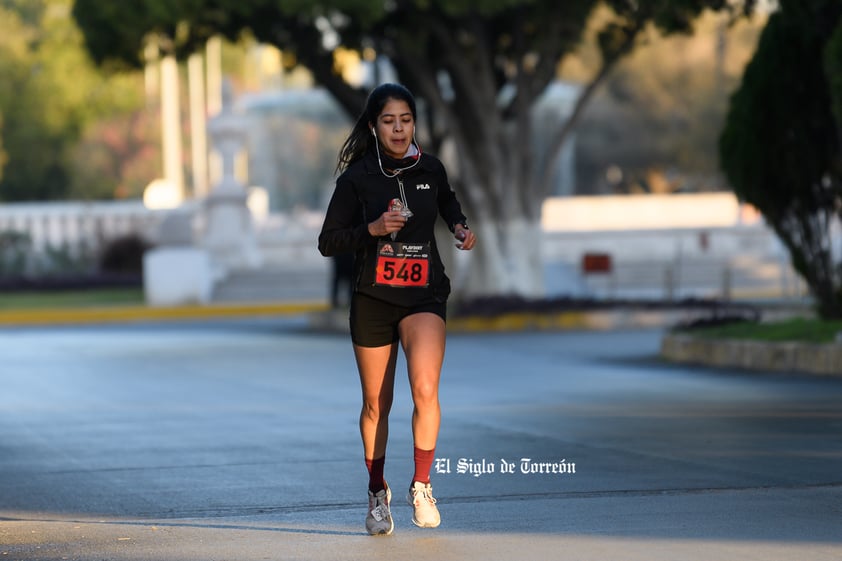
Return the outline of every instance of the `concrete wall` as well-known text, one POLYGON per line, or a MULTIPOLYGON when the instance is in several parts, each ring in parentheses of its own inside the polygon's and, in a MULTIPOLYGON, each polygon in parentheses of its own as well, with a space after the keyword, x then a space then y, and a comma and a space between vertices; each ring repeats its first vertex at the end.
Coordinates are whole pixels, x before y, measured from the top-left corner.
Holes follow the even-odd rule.
POLYGON ((640 195, 552 198, 545 202, 542 213, 543 241, 542 250, 546 266, 545 279, 549 295, 575 293, 599 296, 660 298, 675 299, 685 297, 762 298, 798 298, 805 294, 805 287, 790 266, 788 253, 754 208, 739 203, 730 192, 670 195, 640 195), (582 267, 583 257, 590 254, 608 255, 612 265, 610 274, 586 274, 582 267))
POLYGON ((661 353, 663 358, 675 362, 701 365, 787 373, 802 372, 820 375, 842 376, 842 344, 837 343, 821 344, 813 344, 792 342, 776 343, 759 341, 721 340, 675 334, 667 336, 663 339, 661 353))
POLYGON ((670 195, 632 195, 564 197, 547 199, 542 208, 542 226, 546 232, 576 232, 680 229, 687 228, 714 228, 761 225, 763 221, 761 215, 750 205, 740 204, 733 193, 689 193, 670 195))

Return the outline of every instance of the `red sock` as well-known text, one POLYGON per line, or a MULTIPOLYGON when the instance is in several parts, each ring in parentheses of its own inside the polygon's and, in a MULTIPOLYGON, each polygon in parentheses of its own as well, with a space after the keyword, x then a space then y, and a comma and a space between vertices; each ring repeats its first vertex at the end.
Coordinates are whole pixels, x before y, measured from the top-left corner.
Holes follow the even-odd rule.
POLYGON ((385 456, 377 459, 365 459, 365 463, 369 474, 369 490, 375 494, 380 491, 385 489, 384 472, 385 456))
POLYGON ((415 473, 412 481, 417 481, 425 484, 430 483, 430 472, 432 464, 434 460, 435 449, 429 450, 422 450, 414 446, 414 453, 415 473))

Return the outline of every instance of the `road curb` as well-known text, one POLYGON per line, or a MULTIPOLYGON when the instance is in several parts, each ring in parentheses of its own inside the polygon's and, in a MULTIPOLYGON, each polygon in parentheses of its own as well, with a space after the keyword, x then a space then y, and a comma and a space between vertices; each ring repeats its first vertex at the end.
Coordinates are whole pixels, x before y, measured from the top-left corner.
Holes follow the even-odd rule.
POLYGON ((662 338, 661 357, 672 362, 701 365, 722 368, 735 368, 786 373, 802 373, 842 377, 842 343, 817 344, 790 342, 767 342, 743 340, 726 340, 706 338, 682 334, 668 334, 662 338))
POLYGON ((671 326, 686 318, 688 310, 644 310, 619 308, 608 310, 590 310, 555 312, 515 312, 489 316, 465 316, 449 317, 447 321, 449 330, 459 332, 569 330, 581 329, 586 330, 602 330, 648 328, 671 326))
POLYGON ((191 320, 289 315, 317 312, 326 309, 327 305, 322 302, 273 302, 269 303, 190 305, 168 307, 136 306, 117 306, 82 308, 8 310, 0 311, 0 326, 29 326, 74 325, 104 323, 191 320))

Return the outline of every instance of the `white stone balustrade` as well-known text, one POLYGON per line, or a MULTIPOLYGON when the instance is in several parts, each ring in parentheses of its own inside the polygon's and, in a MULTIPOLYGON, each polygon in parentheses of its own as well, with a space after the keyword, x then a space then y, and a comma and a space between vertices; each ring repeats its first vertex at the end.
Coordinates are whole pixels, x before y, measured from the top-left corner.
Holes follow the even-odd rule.
POLYGON ((78 255, 84 252, 98 252, 110 241, 129 234, 136 234, 153 243, 151 237, 164 214, 146 209, 140 201, 104 201, 100 202, 62 202, 10 203, 0 204, 0 233, 11 232, 26 234, 31 241, 31 248, 37 254, 51 248, 63 248, 71 255, 78 255))

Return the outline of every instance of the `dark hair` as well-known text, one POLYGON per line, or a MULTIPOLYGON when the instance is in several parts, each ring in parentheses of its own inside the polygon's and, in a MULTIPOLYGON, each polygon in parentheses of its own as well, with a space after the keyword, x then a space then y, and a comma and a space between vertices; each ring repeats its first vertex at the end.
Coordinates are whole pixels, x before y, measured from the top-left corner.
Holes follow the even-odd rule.
POLYGON ((376 123, 378 117, 389 100, 396 100, 405 101, 409 107, 414 120, 417 121, 416 106, 415 100, 411 92, 405 87, 399 84, 387 83, 379 86, 370 92, 365 107, 339 152, 337 171, 344 171, 351 164, 362 157, 376 139, 370 132, 370 127, 376 123))

